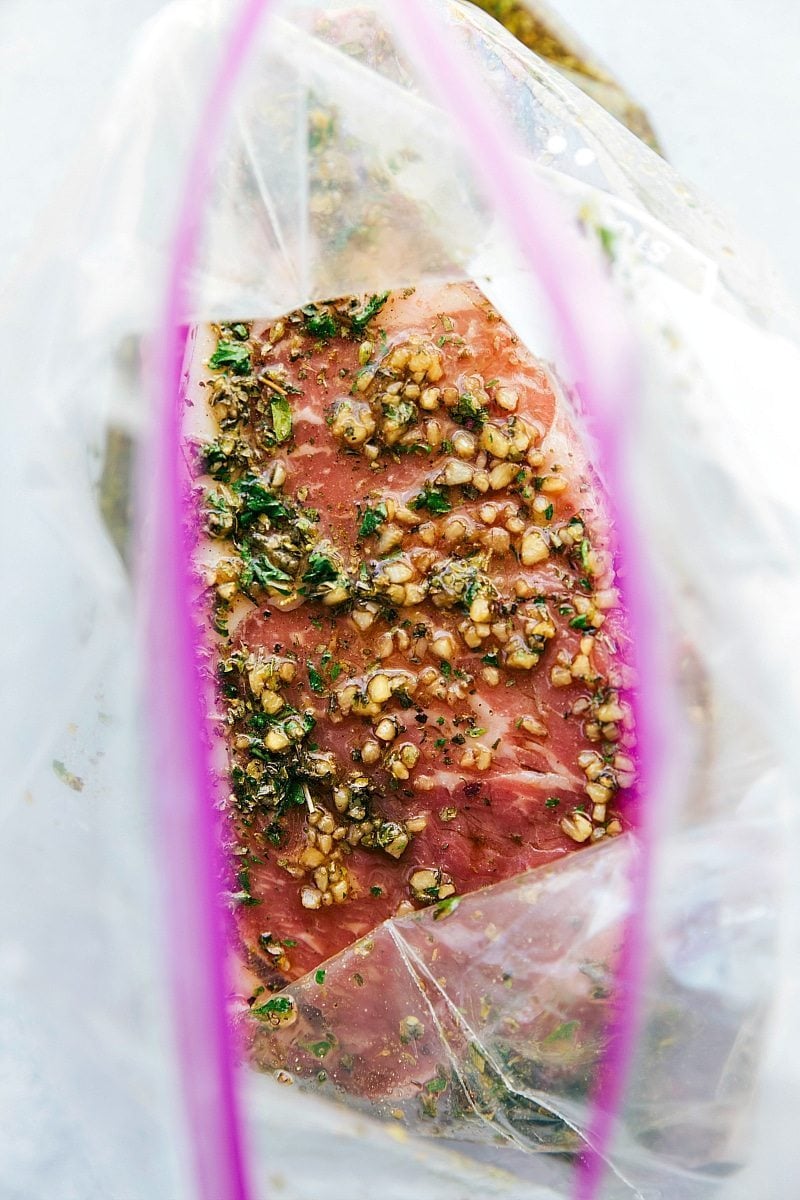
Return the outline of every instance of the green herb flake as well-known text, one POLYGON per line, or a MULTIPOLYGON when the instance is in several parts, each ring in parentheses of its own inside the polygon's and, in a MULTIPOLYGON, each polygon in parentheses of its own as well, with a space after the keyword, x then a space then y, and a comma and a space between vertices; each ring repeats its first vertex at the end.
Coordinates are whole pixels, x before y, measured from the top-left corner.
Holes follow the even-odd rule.
POLYGON ((309 557, 308 564, 303 576, 303 581, 312 586, 332 581, 337 578, 337 570, 335 565, 327 555, 314 550, 309 557))
POLYGON ((281 943, 285 948, 293 948, 297 946, 297 940, 290 938, 283 939, 281 943))
POLYGON ((550 502, 544 510, 544 516, 547 521, 551 520, 554 514, 554 505, 550 502))
POLYGON ((230 372, 239 375, 245 375, 251 372, 252 366, 250 352, 247 346, 240 342, 231 342, 220 339, 217 344, 217 348, 208 361, 209 368, 216 371, 230 372))
POLYGON ((438 1095, 445 1091, 448 1085, 447 1079, 440 1067, 437 1071, 437 1074, 424 1085, 424 1090, 431 1095, 438 1095))
POLYGON ((307 1048, 316 1058, 324 1058, 330 1051, 333 1047, 333 1042, 326 1040, 322 1040, 308 1044, 307 1048))
POLYGON ((379 897, 383 895, 383 889, 378 885, 373 885, 370 889, 370 894, 376 897, 379 897))
POLYGON ((560 798, 556 796, 549 796, 545 802, 545 807, 552 809, 556 807, 560 804, 560 798))
POLYGON ((572 1020, 561 1024, 554 1029, 544 1040, 544 1044, 550 1044, 562 1041, 573 1040, 579 1027, 579 1021, 572 1020))
POLYGON ((324 681, 319 672, 311 661, 307 660, 306 665, 309 682, 311 688, 315 693, 320 694, 324 693, 325 687, 324 681))
POLYGON ((356 313, 350 314, 349 319, 353 332, 358 335, 362 334, 367 325, 383 308, 389 296, 389 291, 376 295, 372 295, 356 313))
POLYGON ((315 980, 318 985, 324 984, 326 976, 326 973, 325 969, 318 969, 315 973, 315 980))
POLYGON ((469 737, 476 738, 482 736, 487 732, 485 728, 481 727, 473 727, 466 731, 469 737))
POLYGON ((441 489, 435 487, 426 481, 422 491, 411 501, 411 506, 415 511, 426 510, 434 514, 445 514, 451 511, 452 506, 448 497, 441 489))
POLYGON ((615 255, 616 233, 604 226, 597 226, 596 231, 603 251, 609 260, 613 262, 615 255))
POLYGON ((288 398, 284 397, 274 397, 270 403, 274 435, 277 443, 284 443, 292 437, 293 423, 292 412, 288 398))
POLYGON ((293 1000, 287 996, 277 996, 270 999, 263 1005, 250 1009, 250 1014, 260 1020, 273 1021, 291 1013, 295 1006, 293 1000))
POLYGON ((252 896, 247 890, 241 890, 231 894, 231 902, 238 906, 243 907, 258 906, 262 904, 262 900, 252 896))
POLYGON ((83 779, 67 769, 63 762, 56 760, 52 760, 52 768, 57 777, 68 787, 77 792, 83 791, 84 783, 83 779))
POLYGON ((338 332, 336 322, 330 311, 325 306, 309 305, 301 310, 305 320, 304 322, 306 331, 313 337, 323 340, 327 340, 335 336, 338 332))
POLYGON ((451 411, 452 418, 460 424, 470 427, 482 427, 487 419, 487 410, 472 393, 466 392, 460 395, 457 404, 451 411))
POLYGON ((239 499, 240 503, 237 519, 239 527, 243 529, 253 524, 259 516, 266 515, 271 523, 277 525, 287 522, 293 514, 287 506, 265 487, 253 475, 248 475, 234 483, 233 488, 239 499))
POLYGON ((351 582, 345 571, 337 552, 329 542, 323 540, 309 555, 307 566, 302 576, 302 586, 300 590, 303 595, 325 600, 335 588, 341 587, 349 596, 351 586, 351 582))
POLYGON ((497 651, 492 651, 483 656, 482 657, 481 661, 486 664, 495 667, 499 667, 500 665, 497 651))
POLYGON ((460 903, 460 897, 456 896, 451 896, 440 901, 436 904, 433 916, 433 920, 438 920, 450 915, 457 908, 460 903))
POLYGON ((358 532, 358 538, 366 538, 373 535, 377 530, 386 521, 388 514, 384 502, 380 502, 373 507, 367 507, 361 516, 361 520, 358 532))
POLYGON ((291 592, 291 577, 283 571, 273 565, 271 561, 265 556, 251 556, 246 548, 242 548, 239 553, 244 565, 240 577, 240 584, 245 593, 255 583, 267 589, 288 596, 291 592))
POLYGON ((570 627, 577 630, 585 631, 591 629, 592 627, 589 617, 585 613, 572 618, 569 622, 570 627))

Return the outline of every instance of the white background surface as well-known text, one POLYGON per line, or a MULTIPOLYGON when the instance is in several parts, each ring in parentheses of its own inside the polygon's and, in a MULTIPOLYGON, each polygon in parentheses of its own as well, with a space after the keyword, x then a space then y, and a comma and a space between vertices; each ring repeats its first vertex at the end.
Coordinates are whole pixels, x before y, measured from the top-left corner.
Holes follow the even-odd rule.
MULTIPOLYGON (((800 213, 796 202, 800 173, 800 138, 797 127, 800 92, 800 2, 796 0, 558 0, 553 6, 648 110, 673 164, 721 207, 734 215, 746 233, 766 243, 795 298, 800 297, 800 213)), ((3 187, 0 196, 0 273, 25 243, 118 72, 138 26, 164 3, 159 0, 0 0, 0 140, 4 153, 3 187)))

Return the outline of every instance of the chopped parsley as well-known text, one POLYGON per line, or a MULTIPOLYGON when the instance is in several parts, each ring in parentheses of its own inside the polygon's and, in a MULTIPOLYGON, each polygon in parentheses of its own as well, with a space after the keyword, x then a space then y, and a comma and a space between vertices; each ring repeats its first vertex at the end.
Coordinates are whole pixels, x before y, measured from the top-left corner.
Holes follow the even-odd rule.
POLYGON ((545 807, 552 809, 556 807, 560 804, 560 799, 556 796, 549 796, 545 802, 545 807))
POLYGON ((458 402, 451 411, 451 415, 456 422, 467 427, 481 427, 485 424, 487 417, 487 410, 478 399, 468 391, 459 395, 458 402))
POLYGON ((591 629, 592 627, 589 617, 585 613, 572 618, 569 622, 571 628, 583 631, 591 629))
POLYGON ((364 330, 369 321, 379 313, 388 299, 389 291, 376 295, 372 295, 359 310, 349 315, 350 324, 354 333, 360 335, 364 330))
POLYGON ((319 672, 311 661, 307 660, 306 664, 309 682, 312 691, 318 694, 322 694, 325 689, 324 681, 319 672))
POLYGON ((326 975, 325 969, 318 969, 315 973, 315 980, 318 985, 322 985, 325 981, 326 975))
MULTIPOLYGON (((446 1090, 448 1083, 443 1071, 439 1068, 436 1075, 425 1084, 424 1090, 431 1095, 438 1095, 446 1090)), ((441 903, 448 903, 446 901, 441 903)))
POLYGON ((426 481, 422 490, 411 502, 411 508, 417 511, 426 510, 434 514, 444 514, 450 512, 452 508, 450 501, 445 492, 426 481))
POLYGON ((329 651, 324 651, 321 657, 321 667, 327 674, 332 681, 336 680, 342 672, 343 666, 340 662, 332 660, 332 656, 329 651))
POLYGON ((366 538, 372 535, 387 519, 387 510, 384 502, 380 502, 373 507, 367 507, 361 516, 361 520, 358 532, 358 538, 366 538))
POLYGON ((309 556, 308 565, 303 576, 303 581, 312 586, 332 581, 337 577, 337 569, 332 560, 323 553, 315 551, 309 556))
POLYGON ((239 581, 242 589, 246 594, 254 584, 283 595, 291 595, 291 577, 284 571, 275 566, 266 555, 252 556, 246 548, 241 548, 240 553, 243 565, 239 581))
POLYGON ((253 476, 246 476, 233 484, 233 490, 241 500, 237 517, 240 528, 247 528, 262 514, 266 515, 272 523, 279 524, 288 521, 293 514, 288 507, 265 487, 253 476))
POLYGON ((289 1015, 294 1009, 294 1002, 290 997, 284 996, 275 996, 262 1005, 250 1009, 250 1014, 261 1020, 273 1020, 280 1017, 289 1015))
POLYGON ((220 339, 217 344, 217 348, 207 363, 211 369, 217 371, 229 371, 234 374, 245 375, 251 373, 252 365, 249 347, 240 342, 231 342, 220 339))
POLYGON ((305 307, 301 310, 304 318, 305 329, 312 336, 323 340, 327 340, 335 336, 338 331, 336 322, 328 307, 312 304, 305 307))

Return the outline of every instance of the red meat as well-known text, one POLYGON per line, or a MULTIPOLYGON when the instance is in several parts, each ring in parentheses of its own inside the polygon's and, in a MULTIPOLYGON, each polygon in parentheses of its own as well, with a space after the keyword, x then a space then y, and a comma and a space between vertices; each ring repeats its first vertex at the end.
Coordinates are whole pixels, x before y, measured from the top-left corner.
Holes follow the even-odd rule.
POLYGON ((229 763, 237 780, 229 811, 240 877, 236 898, 238 927, 249 965, 272 990, 317 966, 390 916, 492 884, 622 830, 621 793, 633 783, 631 717, 623 692, 629 680, 625 626, 615 589, 608 504, 556 384, 472 284, 453 284, 311 307, 277 322, 223 327, 208 369, 209 333, 199 330, 190 366, 193 436, 214 413, 225 458, 210 489, 213 541, 202 547, 219 627, 227 619, 227 635, 219 644, 229 763), (285 753, 300 755, 290 803, 252 795, 285 753), (264 486, 289 512, 289 517, 242 513, 242 474, 264 486), (289 711, 313 726, 296 749, 270 751, 263 739, 289 711), (274 587, 251 580, 247 564, 259 556, 285 577, 274 587), (301 510, 311 529, 289 553, 301 510), (262 681, 290 663, 276 694, 262 681), (338 578, 313 583, 320 558, 338 578), (277 694, 284 709, 264 716, 261 708, 277 694))

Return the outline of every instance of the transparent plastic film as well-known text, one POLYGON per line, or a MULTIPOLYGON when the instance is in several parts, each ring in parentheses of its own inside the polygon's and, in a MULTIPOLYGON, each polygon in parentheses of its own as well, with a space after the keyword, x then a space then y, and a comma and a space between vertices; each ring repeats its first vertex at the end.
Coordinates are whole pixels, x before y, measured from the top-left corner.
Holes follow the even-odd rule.
MULTIPOLYGON (((464 183, 454 188, 453 169, 455 135, 441 115, 436 123, 428 121, 428 127, 437 130, 433 136, 429 133, 420 141, 421 120, 415 119, 417 111, 430 117, 431 101, 425 98, 427 89, 422 89, 422 99, 416 95, 417 87, 406 99, 407 123, 398 122, 395 114, 391 129, 386 128, 387 111, 385 96, 383 107, 376 96, 369 108, 369 118, 364 118, 363 103, 375 86, 385 90, 396 87, 398 75, 402 79, 403 63, 401 53, 391 45, 386 25, 373 12, 359 12, 354 26, 352 13, 337 14, 339 24, 333 23, 334 38, 328 16, 318 22, 315 31, 318 45, 312 41, 307 44, 308 53, 303 55, 301 119, 293 126, 288 122, 288 134, 284 138, 287 104, 280 111, 280 130, 278 140, 284 152, 273 165, 273 172, 279 176, 275 188, 278 198, 274 205, 270 199, 264 206, 270 215, 272 251, 278 247, 279 271, 265 273, 270 281, 293 281, 296 291, 287 290, 281 297, 266 299, 266 308, 255 310, 245 307, 245 313, 253 314, 249 322, 233 321, 233 314, 242 314, 241 301, 237 308, 221 308, 231 314, 226 324, 216 324, 210 336, 203 328, 195 334, 187 360, 186 373, 189 403, 187 430, 200 445, 202 462, 207 472, 211 461, 211 476, 222 477, 217 460, 222 442, 212 442, 214 462, 209 459, 209 443, 203 440, 202 435, 214 430, 208 423, 208 400, 214 416, 223 420, 220 428, 235 429, 239 423, 238 408, 243 402, 234 377, 230 384, 224 382, 224 377, 248 376, 257 353, 270 361, 265 369, 272 395, 266 406, 267 418, 266 439, 273 449, 292 436, 300 443, 300 452, 317 453, 312 449, 317 439, 312 433, 306 433, 302 424, 303 419, 313 425, 317 417, 305 416, 307 406, 301 407, 302 402, 298 400, 294 418, 297 425, 293 428, 285 409, 291 405, 284 397, 295 392, 300 395, 303 390, 289 384, 284 374, 286 361, 284 339, 289 342, 288 363, 297 357, 292 346, 301 342, 300 334, 310 335, 323 342, 333 337, 338 321, 343 320, 349 324, 351 337, 363 327, 366 335, 368 322, 386 307, 382 314, 382 319, 391 339, 393 324, 397 319, 395 308, 402 302, 391 298, 400 294, 397 284, 408 284, 408 294, 415 288, 415 299, 408 304, 414 304, 418 293, 420 309, 424 311, 427 296, 433 280, 442 280, 441 294, 435 294, 443 307, 447 302, 441 298, 453 279, 459 275, 474 276, 477 270, 481 282, 490 290, 493 284, 497 306, 502 312, 507 305, 515 305, 518 314, 527 309, 539 327, 534 337, 541 343, 542 338, 552 342, 552 335, 547 332, 547 309, 552 308, 570 350, 562 368, 571 378, 576 373, 583 378, 586 407, 596 406, 601 416, 613 422, 615 410, 620 406, 618 396, 611 389, 611 372, 617 368, 616 388, 624 392, 629 386, 629 365, 622 359, 622 343, 618 327, 614 324, 613 307, 609 304, 606 309, 609 319, 605 326, 605 335, 595 321, 591 325, 572 316, 572 305, 567 280, 580 281, 587 288, 589 279, 596 280, 597 296, 603 294, 607 285, 600 270, 600 250, 594 243, 589 250, 581 249, 563 217, 557 212, 555 203, 547 199, 547 194, 540 184, 527 180, 520 171, 514 183, 518 188, 531 193, 533 203, 538 209, 541 228, 535 237, 530 236, 524 204, 520 203, 511 206, 491 221, 491 233, 477 241, 476 235, 482 223, 486 222, 486 199, 479 199, 488 192, 488 204, 497 203, 498 194, 485 186, 485 179, 470 180, 468 165, 455 158, 455 180, 464 179, 464 183), (289 173, 296 169, 297 157, 290 152, 298 140, 298 125, 301 139, 309 145, 311 163, 305 183, 308 190, 300 193, 307 201, 307 209, 301 208, 293 212, 287 229, 280 229, 280 222, 274 215, 280 211, 280 196, 282 191, 281 164, 287 160, 289 173), (332 307, 321 303, 327 295, 346 295, 358 288, 370 287, 370 291, 350 304, 341 303, 332 307), (534 267, 532 272, 520 271, 519 260, 515 261, 512 246, 516 241, 521 241, 534 267), (388 189, 393 211, 393 222, 390 236, 385 232, 385 205, 380 203, 381 193, 388 189), (354 215, 349 211, 348 200, 352 192, 352 181, 354 177, 360 182, 354 215), (222 384, 214 381, 214 377, 198 378, 207 362, 212 372, 219 371, 223 379, 222 384), (535 279, 539 268, 548 282, 546 296, 542 297, 535 279), (330 61, 330 43, 337 47, 344 46, 345 53, 330 61), (278 319, 266 329, 260 319, 263 313, 268 317, 271 313, 278 319), (513 233, 511 240, 501 232, 503 220, 510 222, 513 233), (442 162, 446 164, 448 177, 446 188, 441 173, 442 162), (372 77, 364 78, 365 61, 372 69, 372 77), (542 230, 549 230, 551 241, 549 249, 542 230), (442 222, 440 208, 444 202, 447 220, 442 222), (439 143, 443 143, 451 148, 445 157, 439 143), (372 199, 374 194, 378 201, 364 207, 366 198, 372 199), (343 85, 348 81, 352 82, 352 96, 346 86, 342 94, 343 85), (291 298, 299 307, 287 312, 291 298), (409 161, 413 164, 413 171, 406 170, 404 164, 409 161), (211 388, 211 393, 203 396, 202 388, 211 388), (506 277, 496 277, 504 268, 507 273, 506 277), (399 259, 396 254, 398 247, 404 248, 399 259), (300 216, 300 230, 293 228, 300 216), (289 421, 289 435, 282 430, 289 421), (365 243, 369 250, 369 256, 363 254, 365 243), (352 123, 355 112, 358 116, 357 124, 352 123), (548 205, 552 205, 552 211, 548 214, 548 205), (326 291, 317 290, 324 286, 326 291)), ((218 595, 225 603, 216 605, 216 627, 229 637, 231 629, 239 629, 239 622, 245 620, 241 612, 240 592, 244 575, 230 575, 231 568, 227 562, 222 562, 211 553, 201 548, 199 552, 205 566, 210 567, 218 583, 218 595), (220 573, 221 568, 225 576, 224 581, 220 573)), ((260 895, 264 885, 260 870, 263 860, 241 845, 235 851, 244 855, 239 860, 237 903, 247 908, 261 905, 260 895)), ((411 958, 394 939, 392 921, 380 927, 381 933, 375 936, 386 941, 385 954, 399 953, 398 963, 384 963, 384 973, 389 972, 394 980, 399 995, 392 998, 392 1003, 404 1003, 407 984, 403 976, 408 975, 409 983, 413 986, 414 976, 411 958)), ((604 1079, 611 1077, 610 1071, 593 1073, 587 1069, 584 1080, 586 1105, 582 1117, 584 1127, 582 1131, 573 1131, 573 1149, 584 1148, 590 1151, 587 1161, 592 1161, 595 1136, 605 1137, 594 1130, 594 1119, 592 1115, 593 1093, 604 1079)), ((215 178, 212 194, 223 193, 222 221, 216 222, 217 212, 215 208, 210 235, 206 235, 203 252, 210 260, 211 268, 205 260, 199 278, 199 292, 211 281, 214 288, 221 288, 220 273, 214 264, 221 244, 215 241, 215 232, 218 226, 224 227, 227 222, 225 202, 226 189, 220 186, 215 178)), ((321 851, 312 847, 302 853, 299 868, 293 868, 291 864, 284 866, 286 860, 276 856, 278 868, 287 869, 290 875, 304 874, 302 863, 306 863, 308 882, 300 891, 302 903, 308 908, 318 907, 320 869, 314 871, 312 885, 311 876, 315 862, 322 859, 321 851)), ((256 970, 256 979, 252 997, 248 1003, 270 1023, 274 1015, 284 1012, 292 1005, 292 997, 283 992, 264 1002, 264 986, 258 986, 259 965, 249 949, 246 956, 248 968, 256 970)), ((279 61, 275 71, 270 72, 269 77, 287 80, 296 69, 296 53, 298 34, 296 28, 289 26, 285 32, 286 44, 292 46, 288 69, 280 32, 276 37, 273 29, 267 43, 269 53, 276 56, 279 61)), ((451 1056, 458 1064, 456 1070, 461 1074, 475 1074, 469 1062, 470 1055, 480 1057, 480 1039, 468 1045, 456 1019, 452 1034, 451 1056)), ((242 669, 237 664, 237 656, 251 654, 243 661, 250 687, 254 686, 254 671, 259 677, 259 687, 263 689, 258 661, 253 659, 251 646, 246 642, 247 634, 233 642, 235 648, 232 657, 221 660, 221 665, 226 673, 242 669)), ((363 371, 356 373, 350 391, 351 395, 368 395, 371 379, 369 360, 374 347, 367 339, 359 349, 359 360, 363 365, 363 371)), ((467 1114, 477 1112, 480 1102, 471 1096, 469 1089, 462 1085, 462 1117, 447 1127, 448 1134, 458 1139, 463 1138, 471 1122, 467 1114)), ((346 899, 350 885, 345 878, 336 883, 343 870, 334 864, 323 870, 332 893, 322 893, 323 899, 346 899)), ((568 441, 575 439, 574 416, 570 417, 566 399, 561 399, 561 415, 551 416, 554 430, 560 429, 568 441)), ((282 581, 289 578, 284 571, 275 575, 275 560, 270 558, 267 577, 263 575, 264 567, 260 565, 261 577, 255 576, 256 582, 270 588, 270 582, 278 585, 272 589, 273 596, 287 590, 282 581)), ((380 1014, 376 1014, 375 1045, 368 1047, 363 1057, 367 1060, 378 1052, 377 1044, 392 1036, 389 1031, 395 1023, 387 1013, 388 1026, 380 1014)), ((611 1038, 611 1030, 609 1026, 602 1034, 598 1030, 593 1035, 593 1047, 587 1053, 593 1067, 597 1068, 603 1058, 602 1046, 611 1038)), ((272 932, 258 934, 259 945, 268 953, 277 954, 279 967, 289 956, 274 948, 279 945, 273 920, 271 927, 272 932)), ((235 157, 253 157, 253 141, 237 124, 235 138, 235 157)), ((294 736, 287 723, 268 732, 266 746, 286 745, 286 738, 294 736)), ((364 402, 357 399, 336 401, 333 410, 333 429, 337 426, 337 414, 347 408, 347 414, 360 412, 364 402)), ((428 1117, 436 1106, 437 1076, 414 1086, 425 1088, 428 1099, 428 1117)), ((229 528, 228 518, 218 505, 228 503, 223 499, 214 499, 215 514, 212 519, 212 528, 219 533, 220 523, 229 528)), ((234 479, 233 486, 239 497, 243 494, 245 485, 249 494, 255 495, 249 475, 234 479)), ((261 134, 267 144, 270 134, 276 135, 269 125, 270 104, 268 100, 259 110, 261 116, 267 115, 261 134)), ((505 160, 501 154, 497 164, 491 164, 501 179, 505 161, 509 163, 506 171, 516 171, 516 164, 506 149, 505 160)), ((389 853, 399 855, 408 839, 401 827, 390 823, 385 828, 402 830, 389 853)), ((449 60, 446 51, 442 50, 440 58, 431 60, 430 68, 445 76, 449 60)), ((245 595, 252 586, 252 558, 249 544, 245 547, 247 580, 244 585, 245 595)), ((537 1137, 523 1135, 513 1141, 526 1149, 539 1149, 540 1142, 537 1137)), ((457 71, 447 85, 461 98, 463 108, 464 86, 457 71)), ((264 706, 269 699, 269 709, 280 713, 282 701, 262 691, 264 706)), ((431 380, 441 376, 442 368, 434 351, 434 362, 427 368, 431 380)), ((575 1028, 575 1024, 570 1018, 560 1023, 568 1033, 562 1034, 556 1029, 553 1041, 557 1042, 575 1028)), ((305 794, 313 817, 319 817, 321 810, 315 811, 313 798, 306 783, 299 795, 305 794)), ((423 868, 411 876, 411 886, 421 895, 419 879, 430 872, 423 868)), ((446 1023, 447 1006, 453 1005, 445 987, 442 1002, 445 1008, 439 1020, 446 1023)), ((307 663, 312 689, 317 692, 323 690, 318 678, 311 674, 312 667, 307 663)), ((312 360, 302 367, 301 380, 316 371, 312 360)), ((621 925, 616 931, 619 942, 625 943, 624 931, 625 913, 620 916, 621 925)), ((291 662, 284 664, 288 672, 286 678, 290 684, 297 671, 291 662)), ((624 885, 621 876, 615 888, 630 891, 633 885, 630 876, 624 885)), ((249 946, 247 927, 239 922, 238 926, 239 936, 249 946)), ((575 987, 577 1008, 580 1008, 583 993, 581 980, 575 987)), ((445 331, 454 329, 452 317, 442 317, 442 326, 445 331)), ((457 912, 457 905, 453 905, 451 919, 456 927, 460 927, 461 920, 457 912)), ((323 1058, 327 1043, 323 1037, 314 1044, 323 1058)), ((350 359, 342 358, 338 374, 340 378, 349 374, 349 368, 342 365, 350 359)), ((501 1094, 508 1083, 502 1075, 495 1080, 498 1090, 501 1094)), ((326 832, 318 833, 318 847, 332 840, 326 832)), ((313 972, 314 981, 324 976, 327 969, 318 967, 313 972)), ((483 132, 481 145, 488 154, 489 133, 483 132)), ((327 391, 324 366, 316 376, 327 391)), ((586 617, 576 617, 575 629, 585 628, 586 617)), ((273 505, 273 520, 279 524, 284 518, 273 505)), ((321 552, 312 550, 308 560, 307 576, 316 555, 321 552)), ((616 1075, 621 1078, 620 1067, 624 1073, 623 1060, 621 1056, 616 1065, 616 1075)), ((313 749, 317 756, 313 769, 317 771, 325 765, 313 749)), ((303 483, 301 499, 305 500, 307 492, 315 490, 303 483)), ((580 815, 575 841, 583 838, 580 815)), ((286 937, 281 945, 285 947, 298 944, 292 939, 286 937)), ((327 595, 334 604, 335 590, 328 585, 327 595)), ((267 838, 280 838, 269 826, 266 831, 267 838)), ((291 518, 297 523, 307 519, 303 509, 300 516, 291 518)), ((446 884, 442 895, 447 896, 453 891, 452 885, 446 884)), ((270 625, 271 636, 279 636, 273 620, 270 625)), ((465 121, 474 120, 475 115, 465 111, 463 115, 465 121)), ((561 480, 554 480, 553 491, 562 489, 561 480)), ((563 844, 552 852, 558 855, 565 853, 563 844)), ((629 861, 630 875, 635 877, 636 867, 629 861)), ((372 886, 372 894, 381 895, 381 888, 372 886)), ((345 425, 342 432, 346 438, 350 436, 349 427, 345 425)), ((288 721, 300 726, 302 721, 290 717, 288 721)), ((391 1085, 391 1091, 402 1086, 395 1080, 391 1085)), ((436 33, 430 33, 431 44, 436 44, 436 33)), ((249 173, 253 178, 257 173, 250 163, 249 173)), ((300 587, 300 596, 307 594, 306 585, 300 587)), ((317 1071, 318 1083, 327 1074, 317 1071)), ((247 742, 247 734, 239 737, 239 743, 247 742)), ((439 339, 439 346, 448 341, 445 335, 439 339)), ((598 512, 597 516, 607 522, 609 517, 598 512)), ((310 468, 319 468, 319 463, 310 462, 310 468)), ((405 749, 418 753, 410 743, 405 749)), ((423 350, 422 356, 427 362, 430 356, 423 350)), ((229 481, 228 467, 224 466, 225 477, 229 481)), ((291 512, 286 506, 289 502, 287 497, 282 509, 291 512)), ((271 467, 269 479, 277 478, 271 467)), ((553 505, 544 506, 552 515, 553 505)), ((486 753, 479 743, 478 754, 486 753)), ((270 978, 269 983, 274 991, 275 981, 270 978)), ((281 479, 285 478, 285 469, 281 467, 281 479)), ((291 614, 294 602, 286 606, 291 614)), ((541 1036, 548 1037, 555 1031, 551 1030, 541 1036)), ((618 965, 615 960, 612 971, 617 971, 618 965)), ((507 468, 501 467, 498 475, 503 474, 507 468)), ((228 267, 228 257, 223 255, 223 260, 228 267)), ((617 896, 614 901, 618 906, 621 898, 617 896)), ((410 1014, 407 1019, 413 1025, 413 1018, 410 1014)), ((619 628, 624 640, 627 635, 619 628)), ((234 767, 234 779, 239 768, 234 767)), ((553 798, 553 803, 559 804, 558 798, 553 798)), ((496 1059, 496 1053, 492 1051, 492 1060, 496 1059)), ((345 1060, 353 1056, 346 1052, 345 1060)), ((609 1101, 609 1111, 613 1106, 613 1101, 609 1101)), ((598 501, 599 507, 603 509, 603 502, 598 501)), ((304 769, 311 769, 308 761, 304 769)), ((409 70, 405 64, 406 79, 409 70)), ((544 1116, 542 1120, 546 1124, 548 1117, 544 1116)), ((503 486, 491 483, 486 486, 503 486)), ((344 961, 349 956, 345 950, 344 961)), ((222 653, 229 655, 229 648, 222 653)), ((345 693, 340 690, 337 694, 341 696, 345 693)), ((497 1119, 493 1112, 490 1119, 497 1119)), ((581 553, 589 553, 584 547, 581 553)), ((252 594, 246 597, 252 602, 252 594)), ((312 617, 312 625, 318 622, 312 617)), ((293 644, 299 644, 295 636, 293 644)), ((271 617, 269 610, 264 616, 271 617)), ((223 493, 214 493, 218 498, 223 493)), ((283 487, 279 479, 278 488, 283 487)), ((398 763, 399 771, 404 767, 398 763)), ((330 818, 323 816, 323 822, 330 818)), ((230 446, 225 452, 230 454, 230 446)))
MULTIPOLYGON (((673 283, 706 296, 716 286, 723 307, 740 307, 702 251, 643 212, 631 216, 628 194, 615 203, 605 189, 627 171, 595 149, 576 147, 573 162, 591 164, 588 181, 543 170, 567 212, 584 230, 595 260, 573 272, 569 237, 556 244, 553 265, 498 196, 452 149, 456 139, 445 119, 425 120, 449 87, 459 96, 457 68, 431 54, 439 89, 413 81, 402 35, 385 15, 329 11, 303 23, 305 110, 292 136, 309 138, 305 231, 281 241, 296 265, 284 272, 297 285, 257 310, 230 306, 228 314, 278 322, 295 311, 317 320, 326 297, 360 294, 362 307, 394 287, 475 278, 524 339, 565 381, 610 490, 626 602, 639 606, 636 632, 654 693, 638 730, 656 760, 659 734, 675 743, 658 855, 661 868, 686 877, 686 902, 678 907, 659 895, 653 909, 659 932, 648 949, 643 887, 652 846, 627 836, 469 897, 445 898, 418 917, 394 918, 275 995, 257 985, 248 999, 255 1060, 289 1086, 292 1081, 413 1130, 486 1145, 496 1165, 498 1141, 529 1152, 551 1149, 572 1154, 578 1173, 562 1170, 558 1187, 593 1193, 605 1168, 608 1194, 637 1194, 667 1178, 687 1195, 702 1194, 721 1163, 738 1165, 741 1112, 756 1086, 751 1064, 769 999, 766 977, 733 995, 708 962, 697 980, 674 965, 691 955, 698 926, 719 943, 706 957, 736 955, 736 938, 724 938, 725 912, 742 896, 736 868, 743 845, 769 852, 770 830, 744 790, 735 837, 721 819, 717 804, 732 805, 723 783, 715 796, 707 764, 709 728, 695 729, 697 692, 708 688, 702 650, 692 644, 666 692, 656 634, 682 637, 682 600, 652 561, 650 545, 615 507, 630 485, 631 432, 642 418, 618 421, 630 384, 614 353, 616 331, 596 319, 590 333, 571 312, 576 293, 561 281, 592 275, 599 242, 612 260, 648 356, 647 384, 654 397, 676 389, 684 363, 666 361, 651 324, 662 317, 673 283), (645 954, 650 964, 644 996, 646 1014, 625 1116, 612 1152, 605 1149, 637 1017, 636 994, 645 954), (729 855, 716 865, 708 847, 702 886, 690 886, 699 865, 697 837, 730 838, 729 855), (687 778, 708 805, 705 823, 685 810, 687 778), (529 1020, 518 1022, 507 994, 517 986, 529 1020), (408 125, 397 120, 394 89, 404 85, 408 125), (383 200, 388 176, 394 224, 387 235, 383 200), (563 342, 548 330, 547 308, 555 312, 563 342), (548 281, 545 299, 531 281, 540 271, 548 281), (579 895, 586 906, 587 938, 582 941, 579 895), (354 213, 349 209, 353 177, 360 181, 354 213), (470 922, 485 923, 490 951, 470 922), (671 1082, 691 1060, 677 1095, 671 1082), (475 242, 488 213, 491 231, 475 242), (532 274, 520 266, 527 251, 532 274), (649 607, 657 587, 662 604, 649 607)), ((777 891, 766 891, 766 912, 750 912, 738 934, 759 958, 774 946, 777 891)), ((455 10, 456 27, 477 59, 500 57, 461 10, 455 10)), ((553 133, 550 95, 539 103, 547 157, 577 137, 553 133)), ((505 100, 514 86, 532 108, 531 91, 501 72, 505 100)), ((480 141, 489 177, 502 177, 503 166, 480 141)), ((258 867, 246 873, 245 904, 257 899, 258 867)), ((261 935, 273 956, 292 958, 272 932, 261 935)), ((532 166, 515 159, 521 190, 532 166)), ((525 1168, 544 1184, 554 1172, 525 1168)), ((292 53, 299 35, 288 14, 292 53)), ((280 33, 267 44, 281 56, 280 33)))

